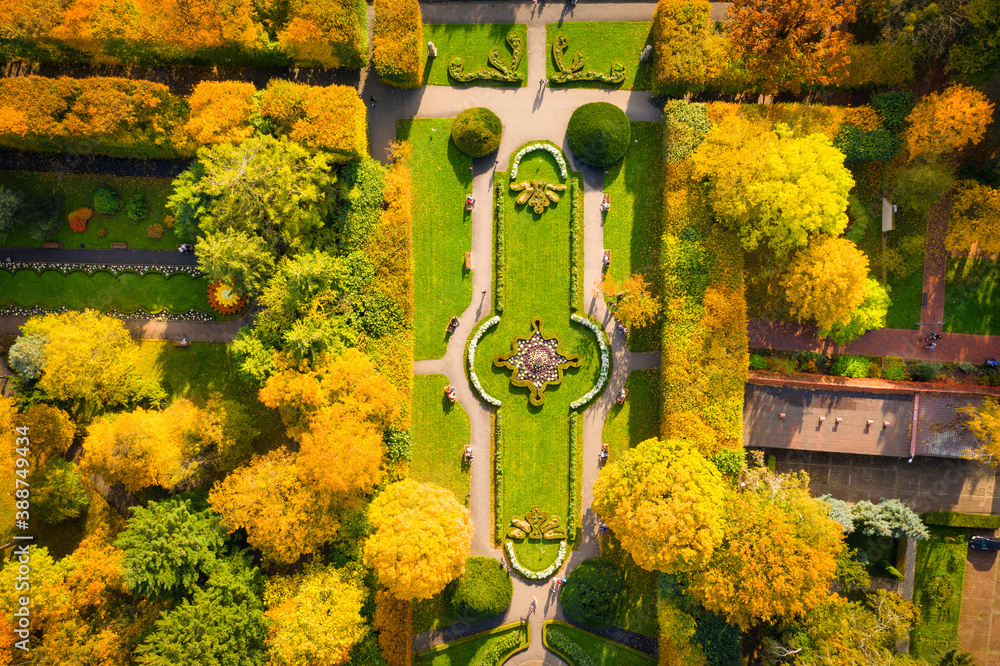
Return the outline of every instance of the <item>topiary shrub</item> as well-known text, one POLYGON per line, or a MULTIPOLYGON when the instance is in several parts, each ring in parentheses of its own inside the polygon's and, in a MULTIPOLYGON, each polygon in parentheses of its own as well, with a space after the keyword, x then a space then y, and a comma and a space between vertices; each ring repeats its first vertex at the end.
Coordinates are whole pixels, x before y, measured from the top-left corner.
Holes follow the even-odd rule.
POLYGON ((864 357, 852 356, 842 356, 837 358, 830 370, 831 375, 853 378, 863 378, 868 376, 869 363, 868 359, 864 357))
POLYGON ((561 602, 567 615, 581 624, 596 628, 608 627, 614 623, 622 601, 624 588, 624 579, 619 569, 612 563, 601 558, 593 558, 583 562, 570 573, 560 593, 561 602))
POLYGON ((111 189, 102 187, 97 189, 94 194, 94 208, 97 213, 104 215, 114 215, 121 207, 121 201, 115 192, 111 189))
POLYGON ((487 557, 467 557, 464 573, 446 588, 446 598, 454 616, 462 622, 469 625, 476 624, 504 612, 510 606, 512 595, 512 582, 509 574, 498 560, 487 557))
POLYGON ((631 138, 630 124, 624 111, 612 104, 604 102, 595 102, 580 106, 573 112, 568 125, 567 133, 569 146, 576 157, 585 163, 600 168, 611 166, 621 159, 628 149, 631 138))
POLYGON ((126 208, 129 221, 133 223, 139 223, 145 220, 148 216, 149 212, 149 208, 145 199, 140 193, 130 198, 126 208))
POLYGON ((497 150, 501 141, 503 126, 498 116, 487 108, 475 107, 461 111, 452 125, 451 136, 457 147, 468 155, 475 157, 483 157, 497 150))
POLYGON ((765 370, 767 367, 767 363, 766 359, 762 356, 758 354, 751 354, 749 360, 749 366, 751 370, 765 370))
POLYGON ((942 370, 942 364, 935 362, 921 362, 911 370, 912 380, 924 382, 933 380, 942 370))

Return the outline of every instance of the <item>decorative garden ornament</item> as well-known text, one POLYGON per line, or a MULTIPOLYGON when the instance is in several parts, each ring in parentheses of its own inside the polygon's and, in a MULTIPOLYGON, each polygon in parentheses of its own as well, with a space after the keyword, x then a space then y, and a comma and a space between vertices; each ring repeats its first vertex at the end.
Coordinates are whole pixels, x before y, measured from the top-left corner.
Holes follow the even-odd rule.
POLYGON ((561 340, 556 336, 546 338, 542 332, 542 320, 536 317, 532 323, 532 333, 527 337, 515 336, 512 351, 504 355, 499 355, 494 358, 494 366, 505 367, 514 371, 510 382, 516 386, 525 387, 530 390, 529 399, 532 405, 542 405, 545 399, 544 392, 549 385, 556 385, 562 381, 564 369, 568 367, 578 367, 582 364, 579 356, 564 353, 561 348, 561 340))
POLYGON ((558 202, 560 198, 557 192, 565 191, 567 186, 563 184, 548 183, 541 180, 531 180, 518 183, 511 183, 510 190, 521 192, 516 200, 517 205, 527 203, 532 206, 535 213, 542 214, 551 202, 558 202))

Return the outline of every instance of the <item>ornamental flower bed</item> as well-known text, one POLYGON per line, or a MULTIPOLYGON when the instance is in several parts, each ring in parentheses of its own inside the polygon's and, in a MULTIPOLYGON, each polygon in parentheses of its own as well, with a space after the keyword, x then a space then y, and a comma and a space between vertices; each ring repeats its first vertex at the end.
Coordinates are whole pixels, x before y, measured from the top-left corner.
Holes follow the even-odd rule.
MULTIPOLYGON (((214 317, 206 313, 194 311, 177 314, 166 312, 153 314, 141 309, 131 313, 123 313, 116 309, 101 311, 102 315, 122 320, 178 321, 202 322, 209 321, 215 321, 214 317)), ((64 307, 54 310, 49 310, 36 306, 29 308, 23 308, 15 306, 0 308, 0 316, 34 316, 54 313, 58 314, 68 312, 71 308, 64 307)))
POLYGON ((544 150, 548 152, 555 158, 560 170, 560 175, 564 180, 567 176, 567 166, 564 158, 560 150, 555 146, 549 143, 540 143, 530 144, 522 148, 515 156, 510 176, 512 181, 516 178, 520 162, 526 154, 538 150, 544 150))
POLYGON ((20 270, 34 270, 39 272, 47 270, 53 270, 66 274, 76 271, 80 271, 90 274, 103 271, 116 275, 126 272, 132 272, 142 275, 149 273, 157 273, 167 276, 181 273, 196 277, 200 277, 203 273, 195 266, 179 266, 161 265, 117 264, 68 263, 50 262, 31 262, 11 261, 2 263, 2 268, 10 272, 16 272, 20 270))
POLYGON ((211 307, 217 312, 224 315, 236 314, 241 311, 246 307, 247 301, 246 295, 238 293, 231 287, 222 281, 216 280, 209 285, 208 290, 208 299, 211 307))
POLYGON ((525 567, 518 561, 514 552, 514 543, 509 540, 505 542, 505 550, 510 561, 512 568, 523 577, 532 580, 544 580, 555 574, 561 567, 565 561, 567 549, 567 542, 564 540, 560 543, 557 557, 553 564, 544 570, 538 571, 531 570, 525 567))
POLYGON ((571 403, 571 409, 578 409, 587 404, 602 392, 608 380, 610 372, 610 353, 605 338, 604 330, 600 326, 589 319, 577 314, 571 315, 572 320, 584 325, 588 327, 595 335, 601 351, 601 367, 598 379, 591 391, 579 399, 571 403))
POLYGON ((528 388, 530 392, 529 399, 532 405, 542 405, 545 399, 544 392, 548 386, 557 384, 562 381, 564 369, 568 367, 579 367, 581 363, 579 356, 562 353, 561 341, 557 336, 545 337, 542 332, 542 320, 536 317, 532 323, 532 333, 527 337, 515 336, 512 352, 494 357, 494 365, 512 370, 511 383, 516 386, 528 388))
POLYGON ((488 329, 496 325, 500 320, 500 316, 496 316, 486 321, 473 337, 469 344, 468 353, 468 365, 470 377, 472 383, 483 400, 488 403, 497 407, 502 405, 501 401, 493 397, 486 393, 481 384, 475 370, 475 355, 476 349, 481 338, 488 329))

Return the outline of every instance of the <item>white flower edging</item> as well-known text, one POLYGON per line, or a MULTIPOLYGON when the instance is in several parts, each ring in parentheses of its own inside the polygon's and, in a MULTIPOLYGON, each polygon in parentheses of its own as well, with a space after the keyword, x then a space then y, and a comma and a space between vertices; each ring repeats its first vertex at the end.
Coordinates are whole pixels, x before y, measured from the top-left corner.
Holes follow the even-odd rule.
POLYGON ((610 362, 610 357, 603 329, 598 325, 587 318, 577 314, 571 315, 572 320, 584 325, 588 327, 593 332, 597 339, 601 353, 601 368, 599 377, 592 390, 579 399, 571 403, 571 409, 578 409, 601 393, 606 385, 608 379, 610 362))
POLYGON ((468 363, 470 376, 473 384, 482 398, 488 403, 497 407, 501 406, 501 401, 489 395, 481 385, 474 366, 475 354, 478 343, 481 338, 486 331, 497 324, 500 320, 500 316, 495 316, 485 322, 483 326, 477 331, 470 342, 468 350, 468 363))
POLYGON ((526 578, 536 580, 543 580, 551 577, 554 573, 560 569, 566 558, 567 546, 566 540, 561 541, 557 557, 554 563, 544 570, 536 571, 528 569, 519 563, 514 553, 513 542, 509 540, 505 542, 505 549, 513 567, 520 575, 526 578))
POLYGON ((536 143, 527 145, 516 154, 511 171, 511 181, 516 178, 520 162, 525 155, 536 150, 544 150, 553 155, 560 169, 560 174, 563 179, 567 178, 567 165, 560 150, 552 144, 546 143, 536 143))
POLYGON ((181 273, 195 277, 199 277, 203 274, 197 266, 185 265, 124 264, 69 263, 65 262, 37 262, 12 261, 1 263, 0 267, 12 273, 21 270, 33 270, 37 272, 52 270, 65 274, 77 271, 81 271, 90 274, 97 272, 108 272, 115 275, 125 272, 132 272, 142 275, 149 273, 156 273, 168 276, 181 273))

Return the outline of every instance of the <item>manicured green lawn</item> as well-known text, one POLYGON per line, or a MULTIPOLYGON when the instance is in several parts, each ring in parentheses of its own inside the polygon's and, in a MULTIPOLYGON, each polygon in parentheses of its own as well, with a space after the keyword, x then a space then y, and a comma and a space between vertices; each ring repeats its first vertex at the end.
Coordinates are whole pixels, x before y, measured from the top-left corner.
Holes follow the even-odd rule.
MULTIPOLYGON (((600 361, 596 340, 588 328, 570 321, 570 201, 568 194, 539 216, 526 206, 515 205, 516 194, 507 189, 505 239, 506 251, 506 304, 500 322, 482 337, 476 355, 476 372, 486 391, 503 402, 500 412, 504 434, 502 456, 504 479, 503 515, 507 519, 524 514, 537 505, 545 512, 559 517, 562 525, 566 526, 569 497, 569 404, 591 390, 598 376, 600 361), (564 352, 581 356, 581 368, 567 368, 561 384, 547 387, 543 406, 530 406, 527 389, 511 385, 511 371, 494 366, 493 357, 510 352, 515 335, 528 337, 534 317, 542 318, 544 336, 559 335, 564 352)), ((561 179, 554 160, 546 151, 533 151, 523 158, 518 173, 518 181, 537 179, 558 183, 561 179)), ((515 547, 520 562, 532 569, 544 569, 555 559, 559 542, 530 542, 526 539, 515 547)), ((497 184, 509 183, 508 175, 497 173, 497 184)))
POLYGON ((640 63, 640 55, 645 46, 650 43, 649 35, 651 23, 647 22, 566 22, 562 24, 550 23, 546 25, 547 41, 546 57, 547 73, 550 80, 557 70, 553 56, 553 45, 559 35, 564 34, 570 39, 563 55, 564 63, 568 64, 578 51, 585 55, 585 64, 581 71, 599 71, 609 75, 613 62, 621 62, 626 67, 625 80, 618 85, 589 81, 550 85, 559 86, 594 88, 612 87, 629 90, 647 90, 651 88, 652 70, 649 62, 640 63))
MULTIPOLYGON (((415 361, 443 357, 447 345, 446 328, 451 317, 462 313, 470 303, 472 294, 472 272, 465 270, 465 253, 471 250, 471 215, 465 211, 465 197, 471 190, 471 158, 457 149, 450 139, 451 119, 410 119, 400 121, 397 133, 398 139, 412 142, 411 172, 414 192, 413 225, 414 305, 415 361)), ((479 265, 486 266, 487 262, 480 260, 479 265)), ((477 205, 490 205, 487 201, 477 205)))
MULTIPOLYGON (((548 645, 552 646, 552 634, 560 634, 576 643, 596 664, 610 666, 648 666, 657 662, 654 658, 602 637, 561 622, 547 621, 543 630, 545 639, 548 645)), ((577 662, 572 659, 572 655, 565 654, 570 660, 571 666, 578 666, 577 662)), ((563 655, 563 651, 559 650, 559 654, 563 655)))
POLYGON ((968 528, 929 526, 931 538, 918 543, 917 551, 913 602, 920 608, 920 621, 911 633, 910 655, 927 660, 930 664, 937 663, 943 654, 957 647, 957 635, 961 607, 968 536, 968 528))
POLYGON ((949 258, 947 267, 944 330, 950 332, 990 335, 1000 335, 1000 270, 1000 264, 989 259, 961 258, 949 258))
POLYGON ((457 402, 453 403, 444 395, 444 389, 449 383, 445 375, 414 376, 413 403, 413 456, 410 465, 410 476, 419 481, 433 483, 451 490, 459 502, 465 504, 470 485, 470 468, 463 461, 464 446, 470 442, 470 420, 464 409, 457 402))
POLYGON ((644 570, 635 564, 632 558, 621 546, 618 540, 610 534, 601 539, 601 556, 617 565, 624 575, 625 583, 625 596, 614 624, 619 627, 655 638, 658 630, 657 619, 657 607, 658 573, 644 570))
MULTIPOLYGON (((172 228, 164 227, 164 236, 159 239, 148 238, 147 228, 154 223, 162 224, 167 213, 165 205, 172 181, 168 179, 120 177, 103 175, 71 174, 52 172, 12 172, 0 172, 0 185, 20 191, 29 199, 33 196, 60 190, 65 196, 62 218, 64 224, 53 239, 66 247, 78 247, 81 243, 87 248, 108 249, 111 242, 127 242, 132 249, 175 249, 178 243, 172 228), (93 192, 100 187, 107 187, 115 191, 123 205, 113 216, 102 216, 95 212, 84 232, 75 232, 69 227, 68 214, 80 208, 93 208, 93 192), (148 205, 149 213, 147 220, 137 224, 128 220, 126 209, 129 199, 136 194, 143 195, 148 205), (107 235, 102 238, 97 235, 100 228, 107 229, 107 235)), ((31 238, 26 227, 18 225, 1 242, 6 246, 40 247, 42 243, 31 238)))
POLYGON ((603 432, 603 442, 609 443, 609 455, 612 460, 616 459, 629 449, 650 438, 658 437, 660 432, 660 417, 662 397, 660 389, 660 369, 647 369, 630 373, 626 381, 626 387, 629 392, 628 398, 623 405, 613 405, 605 422, 603 432))
POLYGON ((103 311, 116 309, 124 313, 131 313, 141 309, 153 314, 165 311, 177 314, 194 310, 212 314, 207 295, 207 277, 194 278, 185 274, 175 274, 169 277, 156 273, 148 273, 142 276, 129 272, 113 275, 107 272, 99 272, 89 275, 82 271, 75 271, 65 275, 53 270, 47 270, 40 273, 30 270, 20 270, 14 273, 0 270, 0 307, 13 306, 27 307, 38 306, 52 311, 64 306, 73 309, 91 308, 103 311))
MULTIPOLYGON (((611 251, 611 265, 607 274, 620 281, 632 274, 642 273, 656 294, 659 290, 659 244, 662 233, 662 193, 661 156, 663 123, 633 122, 631 128, 633 142, 623 160, 606 171, 604 178, 604 191, 611 194, 612 208, 604 217, 604 246, 611 251)), ((630 331, 629 346, 632 351, 659 351, 661 323, 655 322, 647 327, 630 331)))
MULTIPOLYGON (((512 635, 520 635, 520 646, 527 646, 528 642, 527 625, 517 623, 455 641, 439 650, 428 650, 417 654, 414 660, 415 666, 461 666, 477 663, 495 645, 512 635)), ((483 663, 496 663, 493 661, 483 661, 483 663)), ((496 657, 504 656, 501 654, 496 657)))
POLYGON ((423 29, 423 40, 433 42, 439 51, 435 58, 427 58, 425 68, 425 83, 430 85, 491 86, 527 86, 527 49, 526 28, 525 24, 482 23, 478 24, 424 24, 423 29), (488 55, 493 48, 499 49, 500 59, 509 69, 512 62, 513 53, 505 37, 512 32, 520 35, 522 47, 521 57, 517 71, 523 75, 520 83, 510 83, 480 79, 467 83, 455 81, 448 74, 448 66, 455 57, 462 57, 465 64, 463 71, 467 73, 486 68, 497 71, 489 65, 488 55))

